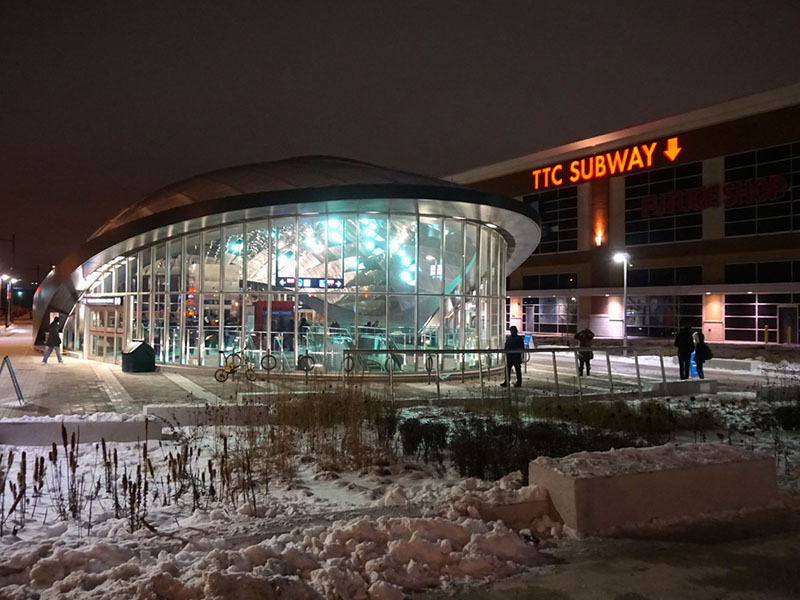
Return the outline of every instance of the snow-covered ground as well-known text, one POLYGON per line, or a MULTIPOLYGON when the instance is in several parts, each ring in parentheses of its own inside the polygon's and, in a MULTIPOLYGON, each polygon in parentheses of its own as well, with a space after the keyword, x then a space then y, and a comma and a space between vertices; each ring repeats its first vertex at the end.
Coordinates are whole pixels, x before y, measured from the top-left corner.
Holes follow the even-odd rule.
MULTIPOLYGON (((296 598, 399 598, 411 591, 510 575, 549 563, 527 539, 498 522, 485 522, 479 513, 482 505, 546 498, 544 489, 522 487, 519 473, 492 484, 460 477, 455 473, 410 462, 373 466, 353 473, 324 470, 309 457, 297 457, 295 476, 290 482, 272 481, 227 496, 218 477, 216 501, 209 498, 210 479, 200 480, 200 472, 209 459, 219 464, 214 452, 218 441, 207 429, 194 435, 186 469, 205 485, 198 499, 186 480, 173 481, 175 458, 187 450, 181 441, 165 441, 139 445, 106 443, 106 462, 115 462, 110 486, 101 444, 61 445, 53 447, 0 447, 8 483, 20 498, 22 457, 25 452, 26 493, 11 510, 15 494, 6 492, 3 506, 4 534, 0 539, 0 598, 234 598, 238 600, 277 596, 296 598), (77 490, 71 519, 70 489, 77 490)), ((545 518, 530 525, 541 532, 557 533, 557 524, 545 518)))
MULTIPOLYGON (((0 447, 0 459, 5 479, 0 510, 3 533, 0 537, 0 600, 23 598, 235 598, 241 600, 272 597, 394 599, 429 587, 451 587, 548 567, 552 559, 535 544, 536 538, 566 535, 561 525, 546 516, 532 519, 526 530, 515 531, 487 519, 487 507, 545 500, 546 489, 523 485, 519 472, 492 483, 463 477, 446 466, 422 464, 411 461, 380 462, 356 471, 336 470, 306 454, 292 457, 292 478, 258 476, 251 480, 232 469, 226 483, 218 428, 184 428, 179 438, 144 444, 106 443, 72 445, 56 439, 54 446, 0 447), (22 452, 25 456, 25 492, 21 493, 22 452)), ((672 398, 669 405, 677 411, 712 410, 723 422, 718 432, 681 432, 677 442, 708 442, 705 450, 688 443, 682 451, 655 449, 633 461, 627 450, 613 450, 611 463, 623 468, 667 468, 678 460, 737 460, 748 450, 776 456, 782 485, 797 486, 800 435, 764 427, 754 391, 703 397, 672 398)), ((557 464, 568 469, 589 469, 593 462, 577 454, 557 464)), ((405 411, 403 415, 452 419, 450 410, 405 411)), ((117 417, 112 414, 93 418, 113 424, 117 417)), ((226 428, 228 439, 235 440, 237 428, 226 428)))

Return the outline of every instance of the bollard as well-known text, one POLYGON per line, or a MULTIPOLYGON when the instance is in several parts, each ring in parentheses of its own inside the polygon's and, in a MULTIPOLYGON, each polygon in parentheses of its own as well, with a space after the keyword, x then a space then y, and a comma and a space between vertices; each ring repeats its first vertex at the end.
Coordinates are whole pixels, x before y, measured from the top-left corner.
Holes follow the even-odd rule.
POLYGON ((611 366, 610 356, 608 351, 606 351, 606 359, 608 376, 610 387, 610 393, 613 400, 614 397, 614 387, 611 366))
MULTIPOLYGON (((583 399, 582 388, 582 378, 579 374, 577 377, 579 396, 581 403, 583 399)), ((576 369, 576 373, 579 373, 580 365, 577 351, 573 350, 573 355, 575 363, 576 369)))
POLYGON ((558 378, 557 367, 556 352, 552 350, 552 358, 554 373, 554 381, 556 392, 556 396, 560 401, 560 391, 558 378))
POLYGON ((767 344, 769 343, 769 329, 768 325, 765 325, 764 328, 764 343, 767 344))
POLYGON ((640 402, 643 400, 643 391, 641 379, 640 374, 639 360, 638 351, 634 350, 634 355, 636 371, 637 386, 638 388, 640 402))
POLYGON ((663 349, 659 348, 659 353, 660 365, 662 377, 663 389, 666 390, 666 377, 665 370, 663 353, 663 349))

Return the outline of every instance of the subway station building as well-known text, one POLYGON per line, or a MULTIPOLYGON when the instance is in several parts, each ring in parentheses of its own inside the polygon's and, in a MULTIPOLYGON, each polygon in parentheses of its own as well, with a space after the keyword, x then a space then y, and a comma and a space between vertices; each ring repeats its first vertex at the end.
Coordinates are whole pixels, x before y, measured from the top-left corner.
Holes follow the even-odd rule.
MULTIPOLYGON (((153 346, 159 363, 218 367, 230 353, 243 351, 256 366, 269 354, 283 371, 295 370, 303 356, 318 372, 339 373, 344 349, 357 349, 365 371, 422 371, 427 358, 419 350, 498 348, 505 336, 506 276, 531 255, 541 237, 538 216, 532 207, 509 198, 436 179, 332 157, 303 157, 215 171, 164 188, 106 221, 83 246, 62 260, 43 282, 34 299, 34 343, 43 344, 49 321, 58 313, 64 320, 64 348, 84 358, 118 363, 129 342, 141 340, 153 346)), ((461 358, 447 354, 440 367, 460 370, 461 358)), ((472 368, 480 357, 468 354, 466 368, 472 368)))
POLYGON ((512 197, 541 215, 542 241, 520 267, 510 273, 507 285, 506 324, 539 335, 569 335, 588 325, 598 336, 620 338, 625 326, 629 337, 669 338, 684 323, 704 332, 708 341, 798 343, 800 296, 800 84, 583 140, 453 176, 448 179, 491 193, 512 197), (628 253, 627 286, 624 281, 626 264, 612 261, 613 254, 628 253))

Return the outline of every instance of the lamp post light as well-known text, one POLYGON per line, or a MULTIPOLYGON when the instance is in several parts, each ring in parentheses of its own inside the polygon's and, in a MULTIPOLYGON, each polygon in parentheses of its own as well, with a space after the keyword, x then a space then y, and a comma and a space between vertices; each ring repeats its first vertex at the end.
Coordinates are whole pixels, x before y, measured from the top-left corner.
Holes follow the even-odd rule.
POLYGON ((617 252, 612 256, 615 262, 623 264, 623 299, 622 304, 623 320, 623 356, 627 357, 627 286, 627 272, 630 255, 626 252, 617 252))
MULTIPOLYGON (((6 297, 6 302, 5 325, 6 329, 8 328, 9 324, 8 295, 8 289, 9 285, 8 281, 12 278, 6 274, 2 274, 0 277, 0 281, 5 288, 4 292, 6 297)), ((0 298, 2 298, 3 292, 0 292, 0 298)))
POLYGON ((11 321, 11 314, 13 295, 13 285, 20 281, 19 279, 11 277, 6 285, 7 304, 6 319, 6 327, 7 329, 11 321))

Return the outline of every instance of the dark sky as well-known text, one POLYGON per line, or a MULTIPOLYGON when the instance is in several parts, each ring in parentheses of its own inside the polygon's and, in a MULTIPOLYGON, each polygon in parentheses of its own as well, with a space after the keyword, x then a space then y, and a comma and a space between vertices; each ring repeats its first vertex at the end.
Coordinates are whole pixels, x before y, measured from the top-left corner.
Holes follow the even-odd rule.
MULTIPOLYGON (((797 0, 635 1, 428 1, 310 2, 33 2, 0 0, 0 239, 17 233, 17 267, 48 266, 79 245, 112 214, 164 185, 216 168, 305 154, 332 154, 433 175, 446 175, 586 137, 800 81, 800 4, 797 0)), ((0 242, 0 269, 10 264, 9 243, 0 242)))

